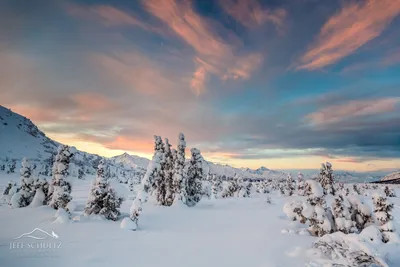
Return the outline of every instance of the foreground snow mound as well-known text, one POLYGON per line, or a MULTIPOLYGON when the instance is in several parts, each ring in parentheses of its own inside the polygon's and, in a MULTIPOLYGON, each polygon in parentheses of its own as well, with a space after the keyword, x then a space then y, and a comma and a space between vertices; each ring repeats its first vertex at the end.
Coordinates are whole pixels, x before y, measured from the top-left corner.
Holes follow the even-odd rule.
MULTIPOLYGON (((330 264, 334 266, 369 266, 373 265, 375 266, 390 267, 378 254, 372 243, 369 243, 366 238, 361 237, 355 234, 349 234, 347 235, 341 232, 337 232, 332 234, 328 234, 320 238, 315 242, 314 242, 312 251, 314 255, 319 257, 318 262, 322 264, 330 264)), ((364 234, 372 234, 376 240, 377 232, 371 228, 364 234)))
POLYGON ((43 205, 45 199, 45 195, 41 188, 37 189, 33 199, 29 206, 33 208, 38 207, 43 205))
POLYGON ((130 218, 126 217, 122 220, 122 221, 120 225, 121 229, 123 229, 135 231, 137 228, 137 227, 136 223, 131 220, 130 218))
POLYGON ((54 222, 55 223, 64 224, 69 222, 70 221, 68 212, 66 210, 59 208, 61 209, 58 209, 55 215, 56 219, 54 222))

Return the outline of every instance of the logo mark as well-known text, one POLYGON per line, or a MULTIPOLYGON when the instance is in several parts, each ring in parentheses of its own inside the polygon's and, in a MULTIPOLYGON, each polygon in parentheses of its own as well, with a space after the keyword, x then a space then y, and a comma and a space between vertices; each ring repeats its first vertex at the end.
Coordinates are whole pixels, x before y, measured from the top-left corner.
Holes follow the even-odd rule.
POLYGON ((53 231, 52 230, 51 234, 39 228, 36 228, 30 232, 26 233, 24 233, 21 235, 13 239, 15 240, 27 237, 28 238, 36 239, 37 240, 41 240, 45 239, 49 237, 54 239, 58 239, 60 237, 53 231))

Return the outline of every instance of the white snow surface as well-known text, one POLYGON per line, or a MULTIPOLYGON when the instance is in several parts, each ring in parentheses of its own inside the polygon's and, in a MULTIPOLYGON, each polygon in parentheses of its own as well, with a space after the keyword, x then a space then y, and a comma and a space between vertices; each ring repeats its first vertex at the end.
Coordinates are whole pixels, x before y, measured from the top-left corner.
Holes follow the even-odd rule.
MULTIPOLYGON (((226 267, 252 267, 305 266, 311 262, 316 265, 319 261, 306 253, 317 239, 307 234, 306 225, 290 221, 282 211, 285 202, 304 200, 304 197, 293 196, 289 197, 281 196, 277 192, 269 195, 273 200, 273 205, 265 202, 266 195, 254 195, 250 198, 234 198, 210 200, 204 199, 197 205, 191 208, 178 206, 168 207, 157 206, 150 201, 143 204, 143 210, 139 222, 139 228, 134 232, 135 226, 129 218, 129 209, 135 196, 122 184, 115 189, 126 199, 121 208, 123 218, 116 222, 83 216, 83 211, 91 185, 91 179, 83 180, 76 179, 73 184, 72 193, 75 209, 69 217, 65 211, 57 212, 47 206, 12 209, 3 202, 0 206, 0 252, 1 266, 22 266, 39 267, 55 265, 60 266, 97 266, 131 266, 134 258, 134 266, 147 267, 171 266, 178 267, 226 267), (39 228, 50 233, 54 232, 58 237, 57 242, 61 242, 61 248, 37 256, 38 251, 24 251, 20 249, 10 249, 10 243, 15 242, 14 238, 31 231, 35 228, 39 228)), ((381 246, 376 242, 377 251, 387 258, 389 266, 400 266, 400 255, 395 254, 399 244, 386 244, 381 246)), ((400 198, 391 198, 395 205, 393 214, 396 219, 400 218, 399 206, 400 198)), ((367 238, 375 236, 372 228, 362 234, 359 238, 367 238)), ((9 176, 0 177, 0 187, 3 188, 9 180, 9 176)), ((364 200, 370 204, 368 197, 364 200)), ((32 242, 30 239, 23 242, 32 242)))

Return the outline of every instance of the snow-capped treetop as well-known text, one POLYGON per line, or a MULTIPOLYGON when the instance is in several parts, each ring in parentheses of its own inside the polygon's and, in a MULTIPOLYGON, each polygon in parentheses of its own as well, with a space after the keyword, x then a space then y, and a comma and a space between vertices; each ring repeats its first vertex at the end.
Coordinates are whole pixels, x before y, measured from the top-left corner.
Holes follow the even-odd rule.
POLYGON ((310 189, 311 193, 313 197, 323 197, 324 193, 321 184, 314 180, 307 180, 305 181, 307 185, 310 189))

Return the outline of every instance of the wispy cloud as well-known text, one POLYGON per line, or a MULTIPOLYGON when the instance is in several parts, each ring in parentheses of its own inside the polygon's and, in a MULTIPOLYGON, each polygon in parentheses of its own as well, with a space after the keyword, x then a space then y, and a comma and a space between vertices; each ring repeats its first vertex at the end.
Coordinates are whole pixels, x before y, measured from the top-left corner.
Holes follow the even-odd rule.
POLYGON ((88 6, 84 5, 68 4, 66 8, 67 13, 73 16, 88 20, 96 20, 104 25, 109 27, 126 26, 133 26, 141 28, 147 31, 151 31, 159 33, 162 33, 161 29, 148 24, 141 19, 137 16, 133 15, 132 12, 127 12, 123 10, 107 5, 98 5, 88 6))
POLYGON ((383 99, 365 100, 360 100, 350 101, 344 104, 335 105, 329 106, 317 111, 307 115, 306 118, 308 120, 312 123, 317 125, 326 124, 337 122, 350 118, 354 117, 370 115, 386 113, 391 112, 395 110, 397 104, 400 103, 400 98, 381 98, 383 99))
POLYGON ((237 45, 241 43, 236 35, 215 22, 202 17, 195 12, 190 2, 186 1, 180 2, 173 0, 147 0, 142 2, 146 9, 152 14, 167 24, 175 33, 178 36, 194 49, 197 54, 194 59, 196 66, 191 84, 196 93, 201 93, 205 88, 206 75, 211 74, 216 75, 223 79, 248 79, 253 72, 260 66, 263 56, 257 53, 249 53, 245 55, 235 55, 237 45), (232 38, 233 42, 227 42, 212 30, 214 27, 219 28, 232 38))
POLYGON ((340 11, 329 19, 322 28, 318 36, 314 42, 296 65, 296 69, 305 69, 312 70, 321 68, 335 63, 354 52, 362 46, 380 35, 396 16, 400 14, 400 1, 386 0, 366 0, 364 1, 352 1, 344 6, 340 11))
POLYGON ((280 8, 274 9, 263 8, 257 0, 220 0, 220 3, 225 12, 227 13, 238 21, 245 26, 251 28, 262 25, 268 22, 273 23, 279 31, 283 30, 285 20, 287 16, 287 12, 283 9, 280 8))

